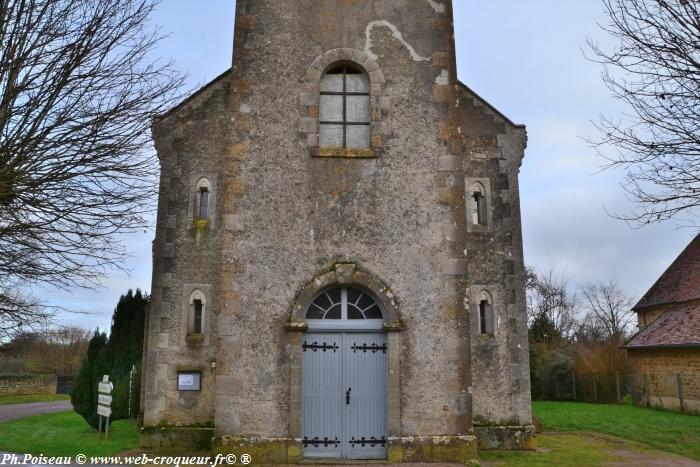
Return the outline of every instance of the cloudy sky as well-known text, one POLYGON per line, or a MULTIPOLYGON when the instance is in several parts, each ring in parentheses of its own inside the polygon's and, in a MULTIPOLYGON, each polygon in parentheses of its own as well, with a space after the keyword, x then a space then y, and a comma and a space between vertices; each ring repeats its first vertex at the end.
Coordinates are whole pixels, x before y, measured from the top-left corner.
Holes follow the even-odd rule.
MULTIPOLYGON (((672 223, 635 230, 607 215, 605 210, 624 212, 632 209, 619 186, 620 172, 598 172, 602 163, 584 140, 596 134, 592 123, 600 114, 615 115, 625 109, 612 99, 600 79, 600 67, 583 57, 587 38, 609 47, 614 44, 596 25, 607 21, 600 0, 573 1, 549 0, 493 0, 454 0, 458 69, 460 79, 517 123, 527 124, 529 141, 521 173, 521 194, 526 263, 542 270, 552 268, 569 277, 573 284, 599 280, 615 279, 630 293, 639 298, 696 233, 672 223)), ((164 0, 153 19, 169 36, 158 49, 158 55, 173 58, 179 69, 189 73, 191 86, 205 83, 228 68, 231 60, 235 1, 231 0, 164 0)), ((74 290, 67 292, 38 290, 37 294, 50 303, 88 312, 84 315, 65 313, 58 318, 62 324, 77 324, 87 327, 108 327, 112 311, 120 294, 131 288, 150 289, 152 230, 125 239, 135 257, 128 263, 130 274, 116 271, 110 274, 102 289, 96 291, 74 290)))

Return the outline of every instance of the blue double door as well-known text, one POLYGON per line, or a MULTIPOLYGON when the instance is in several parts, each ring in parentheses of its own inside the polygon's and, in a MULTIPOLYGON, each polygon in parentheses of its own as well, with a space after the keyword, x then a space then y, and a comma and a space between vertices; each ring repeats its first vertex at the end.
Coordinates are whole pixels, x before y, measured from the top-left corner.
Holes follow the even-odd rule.
POLYGON ((386 459, 388 430, 387 415, 387 346, 386 335, 382 333, 306 333, 302 350, 302 373, 303 435, 304 457, 315 458, 386 459))

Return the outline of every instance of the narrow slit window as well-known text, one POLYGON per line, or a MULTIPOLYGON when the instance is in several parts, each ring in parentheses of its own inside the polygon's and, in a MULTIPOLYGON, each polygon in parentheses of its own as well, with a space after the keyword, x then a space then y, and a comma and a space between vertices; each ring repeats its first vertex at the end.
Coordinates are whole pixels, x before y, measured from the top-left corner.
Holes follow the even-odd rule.
POLYGON ((203 304, 202 300, 196 299, 193 302, 193 319, 192 334, 202 334, 202 330, 203 326, 202 327, 203 315, 203 304))
POLYGON ((188 304, 186 321, 187 323, 187 336, 194 338, 201 339, 205 331, 204 324, 205 315, 204 317, 206 303, 204 294, 199 290, 194 290, 190 296, 188 304))
POLYGON ((487 311, 488 303, 486 300, 482 300, 479 305, 479 330, 480 334, 487 334, 487 311))
POLYGON ((483 203, 483 195, 479 192, 474 192, 472 198, 473 196, 474 202, 473 217, 474 223, 478 225, 483 223, 481 206, 483 203))
POLYGON ((477 225, 487 225, 487 201, 484 188, 479 184, 475 184, 470 191, 471 191, 471 214, 472 224, 477 225))
POLYGON ((348 64, 340 64, 329 69, 322 78, 320 84, 319 116, 320 146, 327 148, 339 147, 341 148, 366 149, 370 148, 370 117, 371 113, 370 86, 369 80, 366 74, 358 68, 348 64))
POLYGON ((210 181, 207 177, 201 177, 195 186, 194 199, 194 212, 193 216, 195 221, 208 221, 210 218, 212 207, 210 204, 211 201, 212 185, 210 181))
POLYGON ((201 187, 199 191, 198 219, 205 220, 209 218, 209 189, 206 187, 201 187))
POLYGON ((473 220, 474 224, 479 225, 486 225, 486 215, 485 204, 486 206, 485 198, 482 192, 478 191, 474 192, 472 196, 474 200, 473 205, 473 220))
POLYGON ((481 335, 495 335, 495 317, 493 309, 493 303, 491 295, 485 290, 481 292, 477 310, 478 316, 478 333, 481 335))

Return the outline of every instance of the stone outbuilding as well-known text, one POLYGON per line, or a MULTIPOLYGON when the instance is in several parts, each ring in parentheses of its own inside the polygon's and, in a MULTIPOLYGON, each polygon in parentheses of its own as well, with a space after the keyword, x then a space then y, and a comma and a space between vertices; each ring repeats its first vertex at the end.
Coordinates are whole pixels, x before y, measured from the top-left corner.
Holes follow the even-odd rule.
POLYGON ((293 464, 303 459, 387 459, 394 462, 466 461, 474 457, 477 448, 527 449, 532 437, 526 311, 518 176, 526 144, 526 132, 457 80, 452 6, 450 0, 237 0, 232 68, 153 123, 153 135, 162 170, 154 251, 152 300, 148 314, 142 389, 144 447, 201 446, 237 454, 248 451, 256 462, 293 464))
POLYGON ((624 344, 635 377, 637 399, 646 404, 676 410, 700 413, 700 235, 698 235, 677 258, 635 306, 633 310, 637 313, 639 331, 624 344))

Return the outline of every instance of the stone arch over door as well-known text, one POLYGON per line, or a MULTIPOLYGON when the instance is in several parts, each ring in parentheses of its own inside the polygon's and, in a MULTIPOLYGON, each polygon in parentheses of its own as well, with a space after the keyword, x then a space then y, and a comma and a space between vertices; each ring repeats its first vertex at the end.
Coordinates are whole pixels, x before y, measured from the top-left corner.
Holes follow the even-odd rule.
POLYGON ((335 265, 333 270, 319 275, 306 285, 297 295, 292 306, 290 319, 285 325, 288 336, 290 387, 289 398, 289 438, 297 444, 295 452, 301 453, 302 420, 302 346, 303 336, 308 327, 304 314, 311 301, 319 292, 333 286, 358 286, 371 292, 377 300, 381 302, 385 317, 383 329, 387 334, 388 382, 387 394, 388 422, 388 431, 389 439, 400 436, 400 365, 401 331, 403 327, 399 317, 398 308, 393 293, 381 282, 369 274, 357 269, 356 264, 344 263, 335 265))

